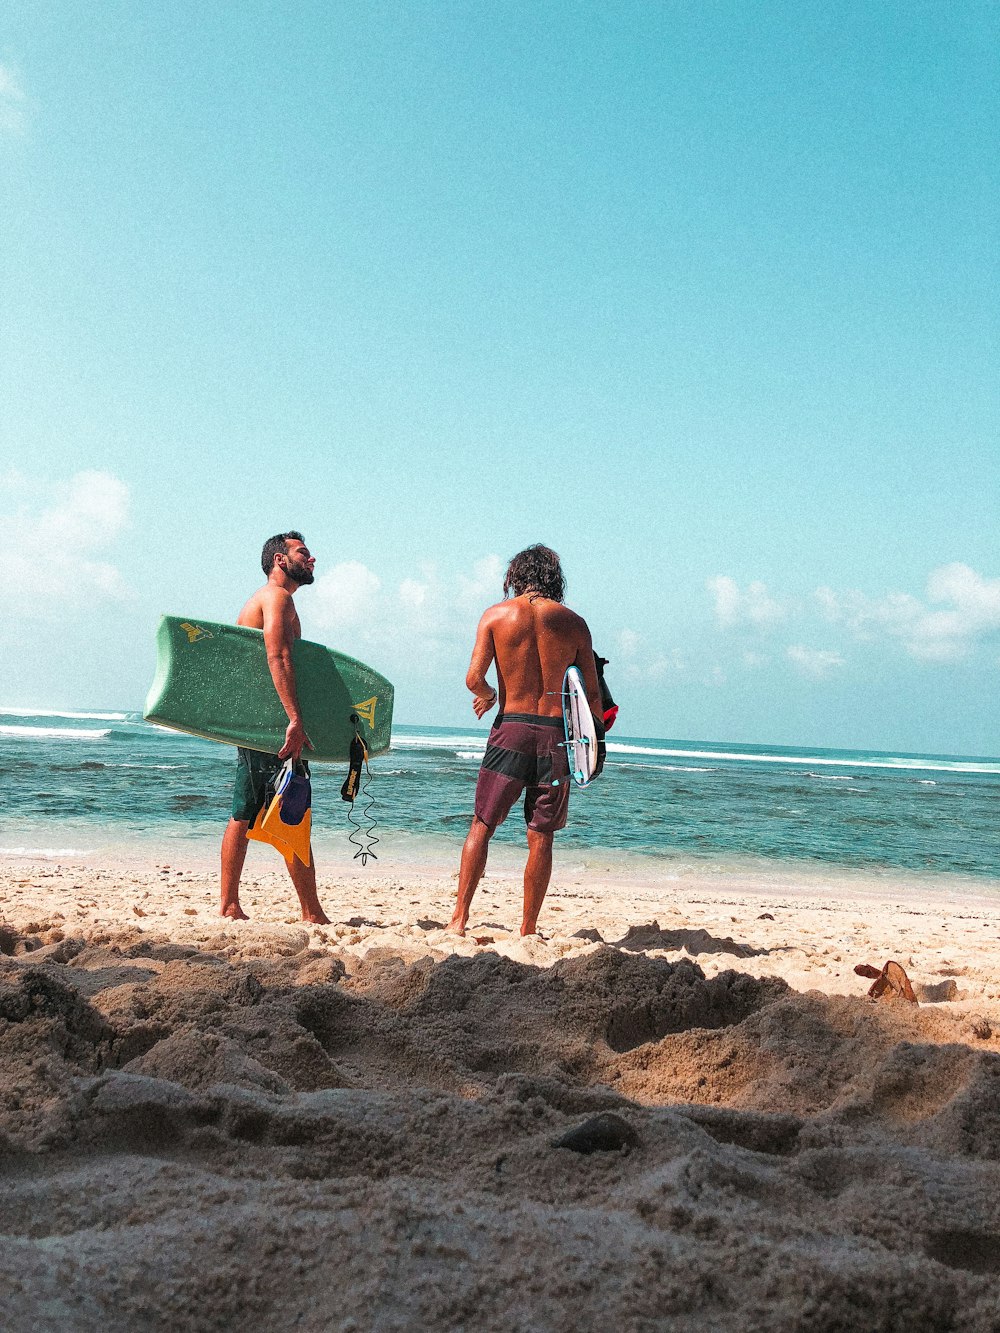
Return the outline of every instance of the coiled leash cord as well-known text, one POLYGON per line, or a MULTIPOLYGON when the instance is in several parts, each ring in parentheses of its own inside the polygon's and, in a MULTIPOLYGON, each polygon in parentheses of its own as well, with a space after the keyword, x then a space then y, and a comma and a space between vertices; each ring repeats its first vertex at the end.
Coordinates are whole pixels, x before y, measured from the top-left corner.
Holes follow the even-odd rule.
POLYGON ((362 866, 366 865, 368 857, 377 860, 377 856, 372 849, 379 839, 374 833, 378 821, 371 813, 374 803, 374 797, 370 791, 372 776, 368 763, 368 750, 358 730, 359 719, 357 714, 351 714, 351 720, 356 730, 350 744, 348 776, 341 788, 341 798, 349 803, 348 818, 353 828, 348 840, 357 848, 353 859, 360 859, 362 866), (355 818, 354 804, 359 791, 366 802, 362 811, 362 823, 355 818), (364 836, 367 841, 367 847, 360 841, 358 835, 364 836))

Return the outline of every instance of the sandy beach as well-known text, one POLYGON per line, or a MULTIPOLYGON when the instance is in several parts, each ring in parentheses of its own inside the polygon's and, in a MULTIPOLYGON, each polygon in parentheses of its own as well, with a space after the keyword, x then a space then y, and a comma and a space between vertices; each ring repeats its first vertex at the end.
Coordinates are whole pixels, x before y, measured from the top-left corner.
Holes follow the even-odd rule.
POLYGON ((444 933, 455 890, 454 865, 334 867, 319 880, 331 927, 302 927, 286 880, 267 857, 251 857, 243 887, 249 924, 220 921, 213 860, 172 853, 92 864, 10 857, 0 864, 0 1248, 0 1318, 6 1329, 264 1328, 993 1329, 1000 1327, 1000 1002, 995 885, 977 894, 946 880, 695 871, 667 877, 562 860, 542 915, 543 938, 518 939, 520 885, 513 854, 499 856, 479 891, 466 940, 444 933), (855 964, 904 966, 921 1003, 871 1001, 855 964))

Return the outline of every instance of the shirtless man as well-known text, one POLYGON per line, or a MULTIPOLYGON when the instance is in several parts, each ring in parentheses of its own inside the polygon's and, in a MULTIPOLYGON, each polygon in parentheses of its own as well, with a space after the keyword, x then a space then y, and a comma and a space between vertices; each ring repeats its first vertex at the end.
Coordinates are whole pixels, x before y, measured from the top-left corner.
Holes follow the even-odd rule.
POLYGON ((489 840, 523 791, 528 843, 521 936, 533 934, 551 875, 553 833, 566 825, 571 782, 564 733, 561 695, 565 670, 573 663, 581 670, 599 737, 604 737, 603 710, 590 632, 585 621, 563 604, 564 580, 558 556, 546 546, 534 545, 514 556, 507 569, 503 587, 506 600, 487 609, 480 622, 466 681, 477 718, 481 718, 499 701, 499 713, 493 725, 476 788, 475 811, 462 853, 457 902, 448 930, 464 936, 472 899, 487 864, 489 840), (486 672, 495 660, 498 690, 487 684, 486 672))
MULTIPOLYGON (((292 531, 269 538, 262 550, 262 566, 268 581, 246 602, 236 622, 240 625, 263 630, 269 668, 276 690, 289 720, 282 749, 275 755, 239 748, 232 815, 222 841, 221 915, 236 920, 248 920, 239 901, 239 884, 248 846, 247 831, 265 802, 268 783, 289 756, 299 765, 303 746, 311 748, 300 713, 291 653, 293 642, 301 637, 301 627, 292 597, 300 586, 314 582, 314 560, 299 533, 292 531)), ((316 924, 330 924, 318 901, 314 858, 306 868, 295 856, 288 866, 305 921, 316 924)))

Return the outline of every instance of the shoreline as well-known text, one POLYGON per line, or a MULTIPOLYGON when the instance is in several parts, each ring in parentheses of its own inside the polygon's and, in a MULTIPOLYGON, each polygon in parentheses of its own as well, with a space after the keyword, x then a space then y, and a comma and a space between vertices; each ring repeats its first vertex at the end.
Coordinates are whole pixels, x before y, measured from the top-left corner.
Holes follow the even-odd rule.
POLYGON ((269 849, 250 847, 241 896, 250 921, 233 922, 218 916, 217 849, 207 842, 193 849, 158 843, 155 855, 135 847, 125 856, 84 859, 0 855, 0 921, 16 930, 57 931, 85 938, 95 931, 139 930, 203 947, 220 938, 289 928, 305 933, 310 949, 361 956, 393 949, 406 959, 472 956, 487 950, 538 967, 590 952, 602 943, 630 949, 630 934, 646 956, 695 962, 709 978, 729 969, 782 979, 794 990, 863 997, 870 983, 853 972, 854 965, 900 961, 915 985, 952 992, 938 1002, 955 1012, 982 1012, 1000 1020, 1000 967, 996 963, 1000 890, 972 893, 967 881, 946 876, 904 877, 824 868, 807 877, 796 868, 690 869, 652 875, 649 866, 608 866, 598 854, 591 865, 567 852, 556 860, 551 886, 539 919, 540 936, 518 937, 523 856, 516 848, 497 848, 473 903, 468 933, 463 940, 443 931, 454 905, 458 858, 360 866, 350 860, 319 866, 319 896, 332 924, 321 928, 300 922, 294 894, 280 861, 269 849))

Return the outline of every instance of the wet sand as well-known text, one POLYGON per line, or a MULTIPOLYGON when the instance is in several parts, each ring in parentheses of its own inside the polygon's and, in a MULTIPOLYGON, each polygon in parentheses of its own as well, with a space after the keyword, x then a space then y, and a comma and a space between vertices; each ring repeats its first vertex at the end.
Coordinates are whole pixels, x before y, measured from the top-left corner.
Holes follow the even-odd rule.
POLYGON ((997 963, 999 885, 962 893, 945 881, 693 872, 668 879, 559 862, 540 923, 546 938, 518 939, 520 886, 510 857, 483 882, 464 941, 443 932, 455 895, 454 866, 336 867, 319 881, 331 927, 307 928, 296 921, 290 886, 265 855, 250 863, 242 897, 250 923, 221 922, 210 861, 179 857, 87 865, 12 858, 0 863, 0 1320, 5 1328, 365 1328, 996 1329, 1000 1320, 1000 968, 997 963), (872 1003, 855 963, 904 965, 923 1003, 872 1003))

